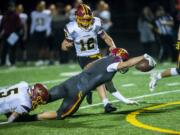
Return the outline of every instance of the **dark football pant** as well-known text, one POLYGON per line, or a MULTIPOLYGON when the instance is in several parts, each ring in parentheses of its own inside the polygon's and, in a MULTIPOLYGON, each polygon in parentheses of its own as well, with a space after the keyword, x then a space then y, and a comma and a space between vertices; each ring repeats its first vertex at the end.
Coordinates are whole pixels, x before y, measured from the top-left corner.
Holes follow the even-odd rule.
POLYGON ((57 111, 57 119, 63 119, 73 114, 78 110, 80 105, 84 98, 85 94, 84 95, 82 91, 78 91, 71 89, 73 90, 67 90, 64 84, 63 84, 56 86, 50 89, 52 90, 49 91, 50 95, 50 98, 48 102, 48 103, 57 100, 64 98, 64 100, 63 100, 61 105, 60 106, 60 107, 57 111), (68 92, 69 91, 71 92, 68 92))
POLYGON ((180 76, 180 68, 176 68, 176 70, 180 76))

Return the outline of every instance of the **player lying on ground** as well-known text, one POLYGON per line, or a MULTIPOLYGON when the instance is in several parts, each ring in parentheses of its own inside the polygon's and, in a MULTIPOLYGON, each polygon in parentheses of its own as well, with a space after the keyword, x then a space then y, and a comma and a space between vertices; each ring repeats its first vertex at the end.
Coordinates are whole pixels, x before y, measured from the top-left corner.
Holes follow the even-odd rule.
POLYGON ((8 118, 9 119, 5 122, 1 122, 0 124, 7 124, 17 120, 17 118, 24 114, 30 112, 28 111, 34 110, 37 106, 41 104, 45 104, 48 99, 48 92, 44 85, 40 84, 36 84, 31 87, 29 86, 27 82, 21 82, 19 83, 14 85, 9 87, 10 88, 5 88, 0 90, 0 115, 3 114, 7 116, 8 118))
POLYGON ((177 41, 176 48, 179 52, 178 57, 177 67, 175 68, 168 69, 164 71, 161 73, 155 73, 151 74, 150 80, 151 78, 149 85, 150 91, 154 91, 155 87, 156 86, 158 81, 161 79, 168 77, 180 75, 180 30, 179 28, 178 37, 179 40, 177 41))
MULTIPOLYGON (((103 83, 111 81, 114 76, 118 71, 122 71, 137 64, 138 63, 142 60, 146 59, 149 63, 149 65, 154 66, 156 64, 152 57, 146 54, 136 57, 127 60, 127 52, 123 49, 119 49, 121 50, 117 52, 116 56, 108 56, 103 58, 96 61, 88 68, 79 74, 70 78, 59 85, 55 86, 49 90, 49 98, 48 103, 61 99, 63 99, 63 101, 59 109, 55 112, 46 112, 33 116, 34 118, 35 116, 37 120, 54 119, 63 119, 75 113, 78 109, 80 105, 87 93, 103 83)), ((133 103, 131 104, 137 103, 137 102, 129 100, 124 97, 119 93, 119 100, 126 103, 133 103), (124 102, 127 101, 129 102, 124 102)))

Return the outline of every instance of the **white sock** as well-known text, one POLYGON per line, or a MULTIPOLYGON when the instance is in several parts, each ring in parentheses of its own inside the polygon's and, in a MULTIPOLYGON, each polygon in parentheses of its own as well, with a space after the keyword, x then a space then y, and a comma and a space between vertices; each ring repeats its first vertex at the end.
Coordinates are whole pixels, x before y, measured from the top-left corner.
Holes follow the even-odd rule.
POLYGON ((123 96, 121 95, 119 91, 115 91, 117 92, 113 92, 112 95, 116 98, 122 102, 125 102, 127 99, 123 96))
POLYGON ((104 107, 109 103, 109 100, 106 98, 102 100, 104 107))
POLYGON ((171 73, 171 76, 175 76, 179 74, 178 73, 176 69, 177 68, 172 68, 170 69, 171 73))
POLYGON ((162 78, 161 73, 158 73, 157 78, 159 80, 162 78))

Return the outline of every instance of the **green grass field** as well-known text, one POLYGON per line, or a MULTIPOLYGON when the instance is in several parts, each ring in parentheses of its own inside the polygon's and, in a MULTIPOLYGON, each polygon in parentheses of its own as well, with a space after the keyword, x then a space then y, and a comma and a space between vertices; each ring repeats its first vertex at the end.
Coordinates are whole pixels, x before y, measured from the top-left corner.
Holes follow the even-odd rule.
MULTIPOLYGON (((46 121, 14 123, 13 124, 0 126, 0 135, 77 135, 109 135, 107 134, 114 135, 141 135, 164 134, 168 133, 173 134, 180 134, 180 77, 173 77, 165 79, 160 81, 155 92, 150 92, 148 88, 149 77, 149 73, 144 74, 139 72, 132 68, 127 74, 122 74, 118 73, 113 80, 116 86, 121 92, 125 97, 132 98, 136 99, 141 101, 141 104, 137 106, 135 105, 126 105, 116 101, 112 96, 108 93, 109 98, 118 109, 117 111, 111 114, 104 114, 103 104, 97 104, 101 102, 96 91, 93 94, 93 106, 88 105, 85 100, 81 105, 81 107, 78 111, 74 116, 61 121, 57 120, 46 121), (155 107, 149 109, 141 110, 148 107, 155 107), (175 103, 173 104, 165 104, 167 103, 175 103), (161 106, 157 105, 164 104, 161 106), (136 114, 132 112, 137 112, 136 114)), ((41 82, 46 84, 49 88, 67 79, 72 75, 80 71, 79 65, 74 64, 67 65, 62 65, 42 67, 19 67, 15 69, 5 68, 0 68, 0 87, 2 87, 16 83, 23 80, 28 82, 32 84, 36 82, 41 82)), ((60 105, 61 100, 47 105, 41 106, 31 113, 39 113, 45 111, 52 111, 57 109, 60 105)), ((158 65, 155 70, 162 70, 171 67, 176 66, 172 64, 167 64, 165 65, 158 65)), ((4 121, 7 119, 3 116, 0 116, 0 121, 4 121)))

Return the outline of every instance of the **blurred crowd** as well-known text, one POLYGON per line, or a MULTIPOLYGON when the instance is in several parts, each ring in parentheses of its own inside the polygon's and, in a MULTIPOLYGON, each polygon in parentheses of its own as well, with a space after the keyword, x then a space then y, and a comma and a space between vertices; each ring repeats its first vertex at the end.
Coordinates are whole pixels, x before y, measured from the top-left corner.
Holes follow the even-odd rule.
MULTIPOLYGON (((26 64, 30 60, 36 60, 36 65, 53 65, 56 60, 60 63, 67 63, 70 61, 76 61, 76 58, 74 48, 69 52, 61 51, 61 43, 64 38, 64 28, 67 23, 71 21, 75 20, 75 12, 77 7, 83 0, 75 0, 72 5, 65 5, 59 2, 55 4, 54 3, 47 5, 45 1, 39 1, 29 14, 24 12, 24 8, 22 4, 18 4, 11 2, 8 5, 6 12, 2 13, 0 11, 0 66, 9 65, 7 66, 12 66, 16 65, 16 60, 22 61, 26 64)), ((144 53, 147 53, 157 58, 161 62, 171 59, 172 63, 176 61, 177 53, 174 46, 176 40, 177 34, 177 28, 175 24, 179 24, 180 20, 180 11, 176 17, 173 16, 165 10, 163 6, 160 6, 154 10, 147 6, 142 9, 142 12, 137 21, 137 29, 139 32, 140 38, 139 38, 143 48, 144 53)), ((101 18, 103 28, 108 34, 112 26, 110 7, 104 0, 100 0, 95 7, 96 7, 93 12, 95 16, 101 18)), ((99 44, 102 54, 105 55, 107 54, 107 47, 104 42, 99 39, 99 44)))
MULTIPOLYGON (((67 23, 71 21, 75 20, 75 11, 77 7, 83 1, 79 0, 75 0, 75 2, 71 5, 65 5, 59 2, 55 4, 51 4, 47 5, 45 1, 39 1, 35 7, 30 14, 25 13, 23 5, 12 2, 9 3, 6 12, 2 13, 0 11, 0 65, 2 66, 6 65, 11 66, 15 66, 17 59, 17 52, 20 52, 20 58, 18 58, 19 61, 23 61, 25 64, 31 59, 37 60, 35 64, 36 66, 45 65, 53 65, 55 61, 62 63, 66 63, 71 60, 75 61, 76 60, 73 48, 71 52, 66 52, 61 50, 61 43, 64 38, 64 28, 67 23)), ((100 17, 102 20, 103 28, 108 32, 112 25, 111 19, 111 15, 109 9, 109 5, 103 1, 99 1, 94 12, 94 16, 100 17)), ((102 45, 102 52, 106 54, 107 48, 102 45)))
POLYGON ((144 53, 147 53, 157 58, 159 62, 163 62, 169 60, 172 62, 176 62, 177 60, 177 52, 175 49, 175 44, 177 40, 177 33, 180 21, 179 16, 180 16, 180 12, 175 15, 177 16, 174 16, 170 13, 167 12, 163 6, 159 6, 154 10, 148 6, 145 6, 142 10, 142 12, 140 16, 139 17, 137 24, 137 28, 139 32, 140 36, 140 41, 144 50, 144 53))

